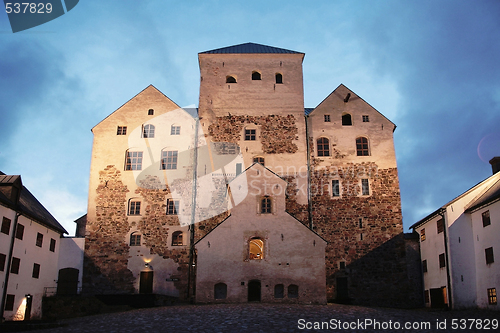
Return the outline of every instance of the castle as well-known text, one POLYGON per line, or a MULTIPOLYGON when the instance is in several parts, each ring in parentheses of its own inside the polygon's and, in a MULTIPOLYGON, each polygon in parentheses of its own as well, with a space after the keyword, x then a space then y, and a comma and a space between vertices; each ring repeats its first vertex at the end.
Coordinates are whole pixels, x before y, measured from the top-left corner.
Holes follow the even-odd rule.
POLYGON ((421 296, 411 271, 415 261, 418 267, 418 251, 404 238, 397 167, 393 140, 394 124, 344 85, 340 85, 315 108, 305 108, 302 66, 304 53, 252 43, 247 43, 199 53, 200 81, 199 105, 197 109, 183 109, 154 87, 149 86, 95 126, 90 175, 83 285, 84 292, 97 294, 116 293, 150 293, 173 296, 202 303, 258 301, 325 304, 327 300, 386 306, 420 306, 421 296))

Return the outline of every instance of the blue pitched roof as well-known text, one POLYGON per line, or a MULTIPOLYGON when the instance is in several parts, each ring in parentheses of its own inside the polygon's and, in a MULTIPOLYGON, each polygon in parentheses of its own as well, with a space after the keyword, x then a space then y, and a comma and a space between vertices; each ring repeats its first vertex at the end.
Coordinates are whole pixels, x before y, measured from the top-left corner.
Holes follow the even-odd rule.
POLYGON ((249 54, 253 53, 258 54, 266 53, 285 54, 304 54, 300 52, 279 48, 274 47, 260 44, 252 43, 245 43, 241 44, 222 48, 202 52, 199 54, 249 54))

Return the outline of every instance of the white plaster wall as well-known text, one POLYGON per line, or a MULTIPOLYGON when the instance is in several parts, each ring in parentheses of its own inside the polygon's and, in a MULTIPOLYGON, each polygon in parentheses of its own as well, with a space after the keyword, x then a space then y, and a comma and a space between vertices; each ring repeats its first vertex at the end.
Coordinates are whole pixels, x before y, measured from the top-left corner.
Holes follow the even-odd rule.
POLYGON ((79 270, 78 281, 78 285, 79 291, 82 286, 83 266, 84 254, 85 242, 85 238, 67 237, 69 238, 60 238, 60 251, 58 265, 58 271, 65 268, 74 268, 79 270))

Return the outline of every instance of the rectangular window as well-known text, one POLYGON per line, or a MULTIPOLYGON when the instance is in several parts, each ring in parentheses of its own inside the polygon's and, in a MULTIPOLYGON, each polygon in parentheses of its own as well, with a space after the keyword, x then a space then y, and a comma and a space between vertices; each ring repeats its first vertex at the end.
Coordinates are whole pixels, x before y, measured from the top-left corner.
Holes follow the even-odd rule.
POLYGON ((180 135, 180 131, 181 127, 179 126, 171 126, 171 135, 180 135))
POLYGON ((6 298, 5 307, 5 311, 13 311, 14 309, 15 295, 9 294, 7 294, 6 298))
POLYGON ((143 152, 127 152, 126 157, 126 161, 125 170, 142 170, 142 164, 143 152))
POLYGON ((441 219, 437 221, 437 230, 438 234, 443 232, 444 230, 444 219, 441 219))
POLYGON ((491 305, 496 305, 497 303, 497 299, 496 288, 489 288, 488 290, 487 288, 488 296, 488 303, 491 305))
POLYGON ((179 201, 170 199, 168 199, 167 202, 166 214, 169 215, 176 215, 179 210, 179 201))
POLYGON ((127 127, 125 126, 118 126, 117 129, 117 135, 126 135, 127 131, 127 127))
POLYGON ((344 261, 340 261, 339 264, 339 269, 343 270, 343 268, 344 270, 346 266, 346 262, 344 261))
POLYGON ((130 246, 140 246, 141 244, 141 234, 137 233, 135 233, 130 236, 130 246))
POLYGON ((494 262, 494 259, 493 248, 491 247, 486 249, 485 250, 486 264, 490 264, 494 262))
POLYGON ((423 273, 427 273, 428 272, 427 265, 427 260, 423 260, 422 263, 422 269, 423 273))
POLYGON ((37 279, 39 278, 40 270, 40 264, 34 263, 33 267, 32 276, 32 277, 37 279))
POLYGON ((41 247, 42 247, 43 241, 43 234, 39 233, 37 233, 36 244, 36 246, 41 247))
POLYGON ((361 180, 362 184, 362 195, 369 195, 370 193, 369 184, 369 180, 367 179, 363 179, 361 180))
POLYGON ((52 252, 55 252, 56 242, 56 240, 51 238, 49 250, 52 252))
POLYGON ((369 116, 367 115, 363 115, 362 117, 362 121, 365 122, 369 122, 369 116))
POLYGON ((172 170, 177 169, 178 153, 178 151, 162 151, 161 165, 161 169, 164 170, 172 170))
POLYGON ((9 235, 10 231, 11 220, 5 217, 3 217, 1 229, 1 232, 5 234, 9 235))
POLYGON ((439 255, 439 267, 441 268, 446 267, 445 256, 445 254, 443 253, 439 255))
POLYGON ((0 254, 0 271, 4 271, 5 270, 6 256, 5 254, 0 254))
POLYGON ((421 230, 420 233, 420 238, 421 242, 425 241, 426 238, 425 233, 425 228, 421 230))
POLYGON ((236 176, 237 176, 242 173, 242 163, 237 163, 236 166, 236 176))
POLYGON ((140 215, 141 202, 139 201, 130 201, 129 208, 129 215, 140 215))
POLYGON ((485 227, 491 224, 490 215, 489 209, 488 211, 486 211, 482 213, 482 217, 483 227, 485 227))
POLYGON ((331 119, 329 114, 325 114, 327 115, 324 115, 324 122, 331 122, 331 119))
POLYGON ((245 129, 245 141, 255 141, 256 139, 256 130, 254 129, 245 129))
POLYGON ((11 267, 11 273, 15 274, 19 274, 20 263, 20 259, 15 257, 12 258, 11 267))
POLYGON ((23 240, 24 230, 24 225, 18 223, 16 229, 16 235, 15 237, 20 240, 23 240))
POLYGON ((335 197, 339 197, 340 195, 340 181, 338 180, 332 180, 332 196, 335 197))
POLYGON ((363 218, 359 218, 359 228, 363 228, 363 218))

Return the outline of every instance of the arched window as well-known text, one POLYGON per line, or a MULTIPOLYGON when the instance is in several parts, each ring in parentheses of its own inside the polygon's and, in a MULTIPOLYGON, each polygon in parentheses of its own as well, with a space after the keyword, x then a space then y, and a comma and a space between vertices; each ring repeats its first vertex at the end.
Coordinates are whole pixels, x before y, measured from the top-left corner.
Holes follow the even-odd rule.
POLYGON ((360 137, 356 139, 356 146, 357 156, 368 156, 370 155, 369 150, 368 139, 365 137, 360 137))
POLYGON ((288 298, 298 298, 299 294, 299 287, 296 285, 292 284, 288 286, 288 298))
POLYGON ((177 231, 172 234, 172 246, 180 246, 184 245, 183 242, 183 235, 182 231, 177 231))
POLYGON ((267 196, 266 196, 261 199, 261 213, 264 214, 271 214, 272 212, 272 201, 271 197, 267 196))
POLYGON ((140 246, 141 244, 141 235, 138 231, 134 232, 130 235, 130 246, 140 246))
POLYGON ((276 72, 275 77, 276 84, 282 84, 283 82, 283 75, 281 73, 277 73, 276 72))
POLYGON ((252 80, 261 80, 261 73, 257 71, 253 71, 252 74, 252 80))
POLYGON ((352 124, 352 122, 351 115, 347 113, 342 115, 342 125, 345 126, 351 126, 352 124))
POLYGON ((276 284, 274 288, 274 298, 279 299, 284 298, 284 285, 282 284, 276 284))
POLYGON ((226 83, 237 83, 236 78, 233 76, 226 76, 226 83))
POLYGON ((261 238, 255 237, 251 239, 250 238, 249 247, 249 259, 254 260, 258 260, 263 259, 264 255, 264 243, 261 238))
POLYGON ((227 295, 227 285, 224 283, 218 283, 214 285, 214 298, 217 299, 226 299, 227 295))
POLYGON ((155 126, 153 125, 147 124, 149 125, 144 125, 143 130, 143 138, 154 138, 155 132, 155 126))
POLYGON ((329 139, 327 138, 322 137, 317 140, 317 155, 320 156, 330 156, 329 147, 329 139))
POLYGON ((264 162, 265 163, 264 157, 256 156, 258 157, 254 157, 253 160, 254 163, 259 163, 263 166, 265 166, 264 162))

